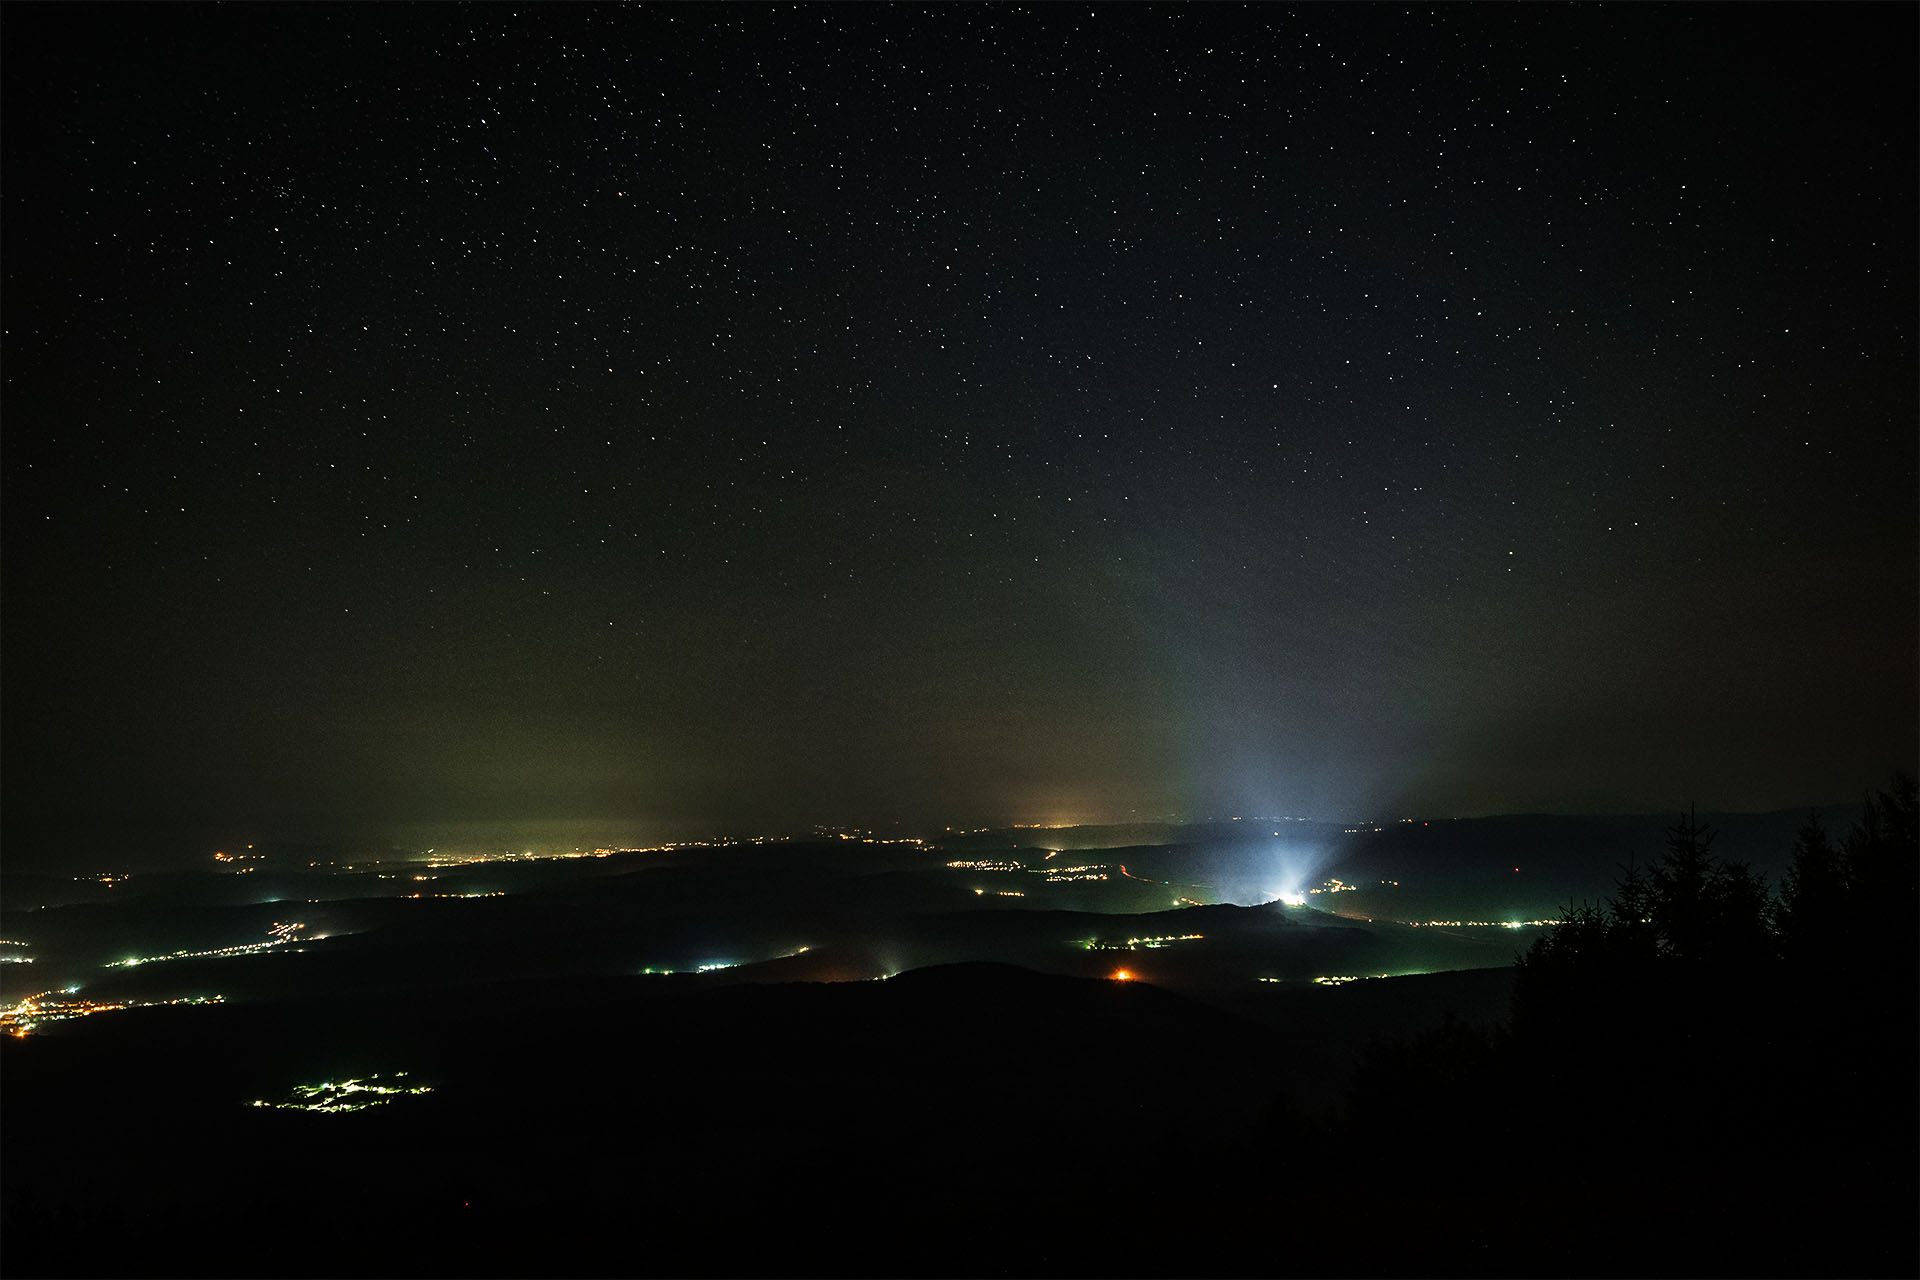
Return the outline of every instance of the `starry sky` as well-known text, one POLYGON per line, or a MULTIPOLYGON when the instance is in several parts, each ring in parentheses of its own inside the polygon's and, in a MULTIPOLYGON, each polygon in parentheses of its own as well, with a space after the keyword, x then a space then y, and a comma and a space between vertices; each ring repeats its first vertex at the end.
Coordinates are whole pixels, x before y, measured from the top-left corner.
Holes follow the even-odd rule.
POLYGON ((1912 6, 144 6, 13 5, 2 13, 4 172, 4 811, 12 854, 53 832, 546 819, 778 829, 1292 814, 1318 818, 1790 806, 1848 800, 1916 759, 1915 11, 1912 6))

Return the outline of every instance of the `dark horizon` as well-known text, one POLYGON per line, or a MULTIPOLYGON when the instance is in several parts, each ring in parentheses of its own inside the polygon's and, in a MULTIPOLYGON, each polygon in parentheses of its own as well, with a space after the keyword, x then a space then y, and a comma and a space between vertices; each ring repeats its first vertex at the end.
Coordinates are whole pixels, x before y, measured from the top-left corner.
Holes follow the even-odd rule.
POLYGON ((1636 834, 1620 851, 1624 860, 1648 857, 1672 822, 1689 817, 1747 835, 1770 831, 1772 838, 1737 840, 1727 854, 1762 866, 1779 864, 1789 844, 1783 834, 1813 817, 1838 836, 1859 816, 1864 798, 1890 779, 1882 778, 1851 799, 1766 810, 1712 810, 1685 803, 1660 809, 1441 815, 1364 815, 1324 818, 1302 815, 1138 815, 1080 823, 982 822, 747 824, 705 820, 521 818, 378 821, 280 817, 269 823, 101 816, 78 823, 6 820, 6 874, 83 878, 99 873, 231 872, 213 854, 245 851, 265 868, 291 869, 311 855, 328 859, 413 858, 428 853, 529 854, 543 859, 599 849, 646 850, 678 846, 719 850, 769 842, 798 848, 848 839, 964 846, 973 838, 995 834, 1045 848, 1050 833, 1074 833, 1068 846, 1174 842, 1239 838, 1254 843, 1270 833, 1290 841, 1317 838, 1330 848, 1346 833, 1428 824, 1473 828, 1493 824, 1602 824, 1636 834))

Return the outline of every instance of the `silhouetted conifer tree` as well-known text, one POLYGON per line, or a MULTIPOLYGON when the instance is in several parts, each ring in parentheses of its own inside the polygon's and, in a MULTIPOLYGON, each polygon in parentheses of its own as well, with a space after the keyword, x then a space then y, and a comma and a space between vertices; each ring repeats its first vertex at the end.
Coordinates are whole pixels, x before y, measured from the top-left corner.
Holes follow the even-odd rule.
POLYGON ((1630 863, 1616 884, 1616 892, 1611 904, 1611 926, 1618 936, 1618 949, 1636 964, 1642 964, 1654 958, 1658 951, 1654 917, 1654 889, 1645 871, 1636 864, 1630 863))
POLYGON ((1710 879, 1715 863, 1710 849, 1718 834, 1697 824, 1691 811, 1669 829, 1666 852, 1651 870, 1651 916, 1659 952, 1666 957, 1690 960, 1700 958, 1707 945, 1710 879))
POLYGON ((1782 887, 1775 919, 1787 958, 1799 964, 1816 963, 1839 952, 1844 935, 1849 887, 1845 864, 1816 814, 1811 814, 1796 835, 1791 864, 1782 887))
POLYGON ((1896 933, 1904 941, 1913 937, 1915 921, 1916 873, 1920 868, 1920 789, 1911 775, 1895 774, 1892 790, 1872 792, 1864 800, 1862 816, 1849 831, 1842 845, 1848 893, 1854 908, 1866 915, 1868 924, 1896 933))

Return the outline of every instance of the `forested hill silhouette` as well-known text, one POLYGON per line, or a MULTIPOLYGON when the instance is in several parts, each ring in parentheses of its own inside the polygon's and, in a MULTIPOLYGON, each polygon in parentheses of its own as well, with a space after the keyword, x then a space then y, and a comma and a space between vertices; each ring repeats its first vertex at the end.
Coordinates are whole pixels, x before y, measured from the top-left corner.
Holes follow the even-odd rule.
MULTIPOLYGON (((1747 867, 1715 856, 1715 833, 1685 814, 1670 829, 1666 850, 1651 866, 1626 868, 1611 899, 1568 907, 1565 923, 1537 941, 1517 965, 1510 1029, 1490 1031, 1457 1025, 1376 1050, 1356 1081, 1351 1120, 1357 1137, 1456 1150, 1489 1143, 1534 1153, 1506 1200, 1555 1270, 1587 1274, 1915 1274, 1920 1058, 1916 876, 1920 861, 1915 780, 1905 775, 1867 798, 1860 817, 1836 844, 1816 818, 1802 828, 1777 894, 1747 867)), ((1428 1227, 1443 1237, 1467 1204, 1427 1203, 1428 1227)))

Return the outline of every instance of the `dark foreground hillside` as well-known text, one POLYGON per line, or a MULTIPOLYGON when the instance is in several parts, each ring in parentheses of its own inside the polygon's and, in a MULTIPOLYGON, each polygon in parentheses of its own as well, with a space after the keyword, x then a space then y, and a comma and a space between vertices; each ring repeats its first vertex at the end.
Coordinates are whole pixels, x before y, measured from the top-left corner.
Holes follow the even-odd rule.
POLYGON ((1853 1209, 1848 1230, 1777 1214, 1752 1201, 1752 1221, 1726 1216, 1761 1187, 1691 1144, 1695 1187, 1649 1208, 1648 1194, 1675 1170, 1592 1158, 1595 1148, 1636 1144, 1671 1158, 1673 1136, 1637 1134, 1607 1117, 1607 1097, 1556 1094, 1550 1076, 1514 1080, 1497 1033, 1448 1015, 1485 1008, 1491 987, 1458 974, 1295 991, 1246 1017, 1150 985, 1058 977, 1001 965, 950 965, 876 982, 712 987, 672 978, 466 988, 440 998, 134 1010, 4 1046, 6 1275, 662 1275, 1669 1274, 1897 1273, 1912 1258, 1881 1224, 1900 1171, 1829 1168, 1793 1173, 1809 1186, 1841 1186, 1853 1209), (434 1090, 346 1114, 274 1109, 294 1085, 399 1073, 434 1090), (1358 1045, 1386 1024, 1412 1031, 1363 1055, 1351 1107, 1321 1108, 1310 1096, 1345 1093, 1358 1045))

